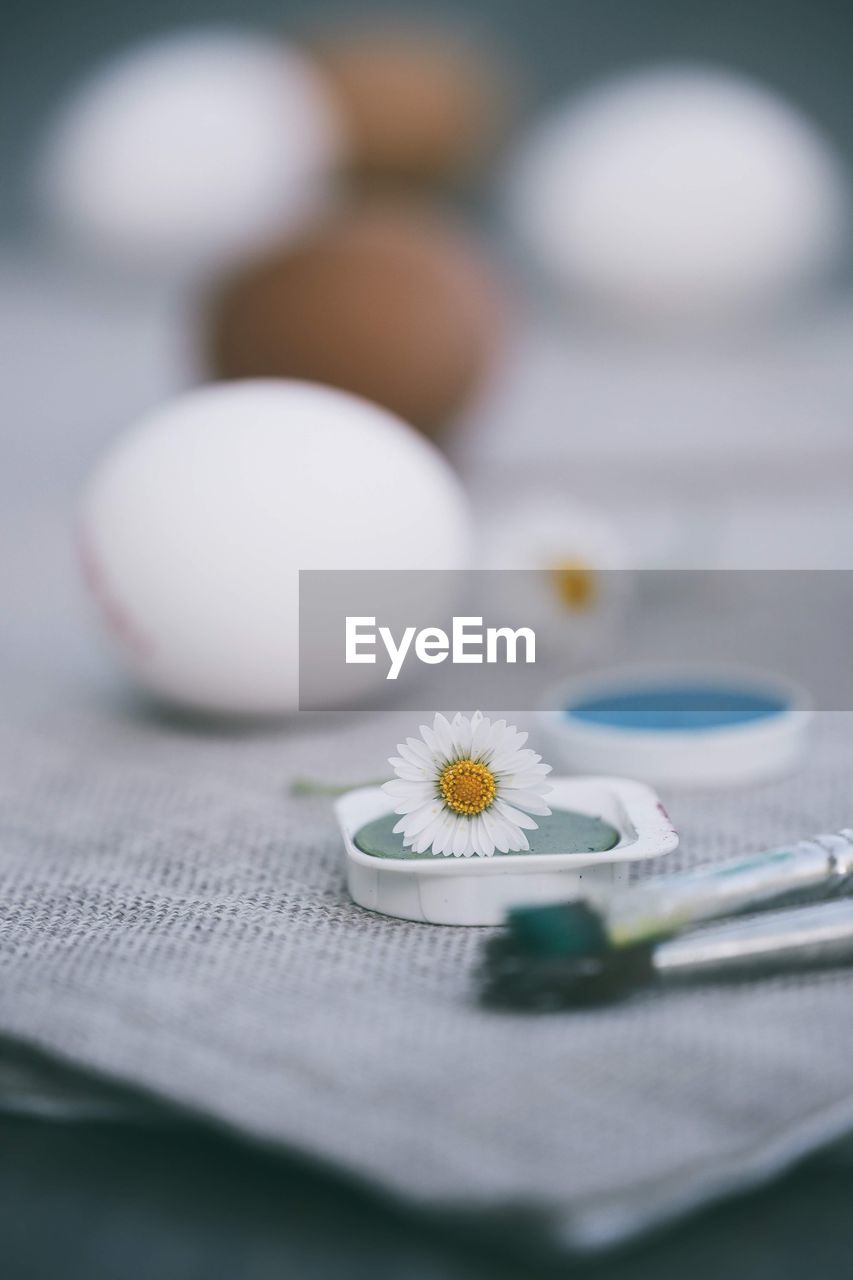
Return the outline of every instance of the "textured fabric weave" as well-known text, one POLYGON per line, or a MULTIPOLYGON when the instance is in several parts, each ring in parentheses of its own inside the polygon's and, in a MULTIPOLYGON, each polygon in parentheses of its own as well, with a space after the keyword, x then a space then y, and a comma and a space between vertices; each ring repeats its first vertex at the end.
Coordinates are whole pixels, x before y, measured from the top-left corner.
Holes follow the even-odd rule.
MULTIPOLYGON (((301 772, 334 778, 375 774, 400 725, 384 717, 255 737, 209 734, 152 720, 104 696, 100 705, 50 706, 34 725, 4 724, 2 736, 2 840, 0 844, 0 1029, 76 1064, 133 1084, 268 1140, 317 1155, 407 1197, 437 1206, 535 1209, 580 1245, 601 1243, 756 1175, 853 1126, 853 1096, 847 1064, 853 1051, 853 978, 838 974, 636 999, 620 1009, 531 1018, 482 1011, 476 1004, 475 966, 485 932, 393 922, 352 906, 344 889, 341 846, 328 800, 290 797, 287 779, 301 772)), ((848 716, 826 716, 809 768, 799 778, 727 796, 681 796, 670 804, 684 841, 678 861, 713 858, 848 822, 853 733, 848 716)))

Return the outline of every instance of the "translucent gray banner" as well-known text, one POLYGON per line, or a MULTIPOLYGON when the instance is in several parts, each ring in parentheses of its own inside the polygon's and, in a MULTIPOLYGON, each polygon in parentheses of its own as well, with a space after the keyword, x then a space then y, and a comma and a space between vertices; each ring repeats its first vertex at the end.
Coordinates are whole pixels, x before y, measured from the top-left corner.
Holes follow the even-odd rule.
POLYGON ((557 684, 603 667, 638 666, 666 674, 682 673, 688 692, 693 678, 699 700, 703 673, 728 672, 734 677, 769 674, 796 684, 805 700, 819 710, 853 709, 853 573, 844 571, 601 571, 575 565, 550 571, 405 572, 401 571, 303 571, 300 575, 300 708, 304 710, 397 706, 420 710, 479 707, 528 712, 553 701, 557 684))

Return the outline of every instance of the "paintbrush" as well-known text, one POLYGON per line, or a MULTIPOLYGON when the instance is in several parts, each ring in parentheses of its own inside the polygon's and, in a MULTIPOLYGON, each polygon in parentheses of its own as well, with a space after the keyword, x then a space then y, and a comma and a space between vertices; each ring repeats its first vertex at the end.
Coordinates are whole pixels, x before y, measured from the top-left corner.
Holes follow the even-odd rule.
POLYGON ((735 981, 788 972, 837 967, 853 963, 853 899, 770 912, 704 927, 660 943, 639 943, 625 949, 562 956, 527 953, 505 936, 492 940, 487 949, 483 975, 483 1000, 488 1005, 520 1010, 543 1011, 610 1002, 647 987, 669 987, 686 983, 735 981))
POLYGON ((532 954, 557 957, 592 955, 654 943, 693 925, 745 912, 832 898, 853 892, 853 828, 830 834, 821 834, 797 843, 651 879, 634 886, 609 892, 593 899, 519 908, 510 911, 506 922, 514 945, 532 954))

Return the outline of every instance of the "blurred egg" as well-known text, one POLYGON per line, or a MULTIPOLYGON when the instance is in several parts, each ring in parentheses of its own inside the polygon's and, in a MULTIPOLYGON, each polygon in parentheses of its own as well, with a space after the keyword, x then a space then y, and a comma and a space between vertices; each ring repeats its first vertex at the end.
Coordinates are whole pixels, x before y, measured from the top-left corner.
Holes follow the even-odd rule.
POLYGON ((477 161, 492 139, 506 92, 503 76, 486 53, 452 33, 366 25, 328 38, 315 48, 316 57, 326 73, 348 125, 352 169, 359 175, 374 178, 431 183, 453 178, 477 161))
POLYGON ((678 67, 643 72, 606 83, 566 103, 533 129, 509 174, 509 214, 535 257, 554 280, 610 310, 636 316, 678 317, 723 315, 768 306, 815 279, 830 266, 844 238, 847 196, 836 160, 810 123, 787 103, 759 85, 726 72, 678 67))
POLYGON ((505 506, 484 521, 480 530, 481 567, 505 572, 490 574, 486 584, 492 595, 491 606, 502 619, 533 627, 543 651, 564 658, 568 666, 589 654, 611 630, 618 628, 632 592, 630 570, 633 566, 627 546, 615 524, 598 509, 544 494, 539 499, 527 498, 505 506))
POLYGON ((209 366, 220 379, 277 376, 311 379, 365 396, 433 436, 465 409, 489 371, 498 345, 504 302, 500 283, 473 243, 453 226, 426 214, 377 205, 343 214, 295 247, 285 245, 266 253, 225 282, 211 302, 208 330, 209 366))
MULTIPOLYGON (((80 540, 85 574, 107 630, 126 665, 149 691, 182 706, 223 713, 280 714, 298 707, 298 570, 303 569, 458 569, 467 567, 469 527, 466 498, 448 464, 428 442, 384 410, 338 391, 305 383, 269 380, 206 387, 179 398, 141 421, 121 438, 95 469, 84 502, 80 540)), ((340 693, 331 680, 327 692, 330 707, 340 693)))
POLYGON ((274 234, 285 235, 301 227, 323 201, 332 168, 340 155, 341 124, 323 78, 300 52, 255 34, 221 29, 199 29, 141 44, 108 63, 79 88, 60 113, 45 144, 40 173, 41 194, 49 216, 86 249, 133 264, 183 269, 203 267, 243 251, 274 234))

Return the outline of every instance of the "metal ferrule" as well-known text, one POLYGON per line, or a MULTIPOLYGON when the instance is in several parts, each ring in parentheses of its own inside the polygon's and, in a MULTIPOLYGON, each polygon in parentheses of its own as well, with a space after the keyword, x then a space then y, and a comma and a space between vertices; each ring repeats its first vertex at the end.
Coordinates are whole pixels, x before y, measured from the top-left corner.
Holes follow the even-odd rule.
POLYGON ((720 979, 847 964, 853 961, 853 899, 791 909, 706 927, 660 944, 654 952, 653 969, 660 977, 667 980, 720 979))
POLYGON ((830 834, 824 834, 783 847, 652 880, 609 896, 600 906, 608 938, 613 946, 620 947, 667 937, 693 924, 766 907, 814 901, 853 891, 853 828, 830 834))

